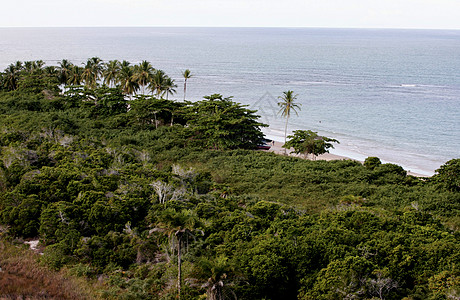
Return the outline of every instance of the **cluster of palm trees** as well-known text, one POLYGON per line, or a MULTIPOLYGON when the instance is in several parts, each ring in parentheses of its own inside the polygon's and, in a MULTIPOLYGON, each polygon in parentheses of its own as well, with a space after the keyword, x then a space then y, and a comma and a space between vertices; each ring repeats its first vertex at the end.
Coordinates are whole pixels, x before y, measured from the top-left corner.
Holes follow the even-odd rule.
MULTIPOLYGON (((112 87, 119 86, 126 95, 143 94, 150 93, 158 98, 165 96, 167 100, 169 96, 175 94, 177 86, 174 81, 162 70, 154 68, 151 63, 145 60, 136 65, 132 65, 127 61, 112 60, 105 63, 98 57, 89 58, 82 66, 75 65, 65 58, 55 66, 44 67, 45 63, 42 61, 17 62, 8 66, 3 73, 1 73, 0 84, 4 89, 11 90, 17 89, 19 81, 22 75, 38 74, 51 76, 57 78, 59 83, 63 85, 84 85, 90 88, 94 88, 102 84, 112 87)), ((192 77, 190 70, 186 69, 182 74, 184 77, 184 101, 185 99, 187 79, 192 77)))
POLYGON ((26 74, 31 75, 43 75, 51 77, 56 76, 58 73, 56 67, 50 66, 45 67, 45 63, 41 60, 35 61, 28 61, 24 62, 18 61, 15 63, 11 64, 5 69, 3 73, 0 73, 0 89, 13 90, 17 89, 19 81, 22 76, 26 74))

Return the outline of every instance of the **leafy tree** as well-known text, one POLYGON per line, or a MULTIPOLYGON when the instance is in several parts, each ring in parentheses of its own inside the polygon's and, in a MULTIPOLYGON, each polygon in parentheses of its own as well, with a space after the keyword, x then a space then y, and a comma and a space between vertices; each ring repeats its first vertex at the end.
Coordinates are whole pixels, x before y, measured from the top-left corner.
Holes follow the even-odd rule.
MULTIPOLYGON (((153 123, 156 129, 159 124, 163 124, 172 123, 173 114, 180 115, 181 108, 184 107, 184 103, 175 102, 170 100, 153 98, 153 96, 148 96, 140 95, 130 102, 130 108, 129 115, 134 124, 136 124, 144 128, 149 128, 153 123)), ((181 118, 176 118, 176 122, 184 123, 181 118)))
POLYGON ((442 184, 452 191, 460 191, 460 159, 453 159, 443 164, 440 168, 436 170, 436 174, 433 178, 434 181, 442 184))
POLYGON ((215 94, 210 96, 206 96, 204 100, 192 103, 188 108, 185 117, 193 138, 200 141, 205 147, 215 149, 235 149, 240 148, 253 149, 260 144, 263 138, 263 134, 260 127, 268 126, 256 120, 260 117, 254 114, 256 111, 248 109, 238 103, 231 101, 231 98, 224 98, 219 94, 215 94))
POLYGON ((366 285, 366 281, 372 273, 374 266, 370 261, 365 258, 356 256, 349 256, 344 259, 332 261, 328 266, 320 271, 317 277, 317 280, 312 290, 307 293, 310 297, 304 297, 301 299, 357 299, 362 298, 367 292, 366 285))
POLYGON ((367 157, 364 162, 364 166, 368 169, 370 170, 374 170, 374 169, 382 164, 379 158, 377 157, 367 157))
POLYGON ((337 139, 328 138, 323 136, 319 136, 317 133, 310 130, 296 130, 293 135, 287 136, 291 139, 282 146, 287 149, 294 148, 295 152, 299 154, 304 154, 306 159, 308 154, 312 154, 315 158, 318 155, 323 154, 329 152, 329 148, 334 148, 332 143, 338 143, 337 139))
MULTIPOLYGON (((294 102, 296 99, 298 95, 294 95, 294 92, 290 90, 287 91, 283 92, 283 96, 279 96, 278 98, 283 101, 278 102, 278 106, 282 108, 280 110, 279 112, 282 116, 286 118, 285 131, 285 145, 286 143, 287 131, 288 121, 290 117, 291 113, 291 111, 294 111, 297 115, 298 113, 296 109, 300 109, 300 103, 296 103, 294 102)), ((286 149, 285 152, 286 154, 286 149)))

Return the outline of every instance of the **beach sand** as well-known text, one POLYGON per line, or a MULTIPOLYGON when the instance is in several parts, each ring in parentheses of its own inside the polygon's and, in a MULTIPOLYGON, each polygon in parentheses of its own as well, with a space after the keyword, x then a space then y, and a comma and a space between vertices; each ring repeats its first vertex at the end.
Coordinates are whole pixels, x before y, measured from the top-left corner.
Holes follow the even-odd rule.
MULTIPOLYGON (((294 149, 292 148, 286 151, 282 147, 284 143, 276 141, 275 141, 268 152, 272 152, 281 155, 285 155, 286 152, 288 154, 286 155, 302 158, 304 158, 304 155, 302 155, 294 153, 294 149)), ((327 161, 338 160, 356 160, 351 158, 334 154, 329 153, 325 153, 316 157, 316 160, 323 160, 327 161)), ((406 175, 411 175, 417 177, 428 177, 430 176, 415 173, 413 172, 408 171, 406 175)), ((307 159, 311 159, 311 155, 309 155, 307 159)), ((363 163, 363 160, 359 162, 363 163)))

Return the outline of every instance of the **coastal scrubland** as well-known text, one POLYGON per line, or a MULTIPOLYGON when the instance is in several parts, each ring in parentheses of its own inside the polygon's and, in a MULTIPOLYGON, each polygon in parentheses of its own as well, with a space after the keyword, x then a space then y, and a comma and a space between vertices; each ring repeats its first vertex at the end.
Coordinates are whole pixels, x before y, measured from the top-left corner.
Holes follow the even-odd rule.
POLYGON ((109 64, 92 58, 77 76, 70 72, 75 66, 44 67, 41 62, 15 63, 1 75, 0 106, 0 298, 117 299, 458 299, 460 295, 460 183, 460 159, 449 160, 430 178, 408 176, 401 167, 371 158, 364 164, 351 160, 313 161, 255 150, 263 139, 259 115, 230 97, 214 94, 195 102, 170 100, 175 93, 139 75, 141 67, 125 64, 127 80, 107 80, 109 64), (23 241, 39 240, 38 250, 26 250, 23 241), (128 81, 133 83, 133 89, 125 88, 128 81))

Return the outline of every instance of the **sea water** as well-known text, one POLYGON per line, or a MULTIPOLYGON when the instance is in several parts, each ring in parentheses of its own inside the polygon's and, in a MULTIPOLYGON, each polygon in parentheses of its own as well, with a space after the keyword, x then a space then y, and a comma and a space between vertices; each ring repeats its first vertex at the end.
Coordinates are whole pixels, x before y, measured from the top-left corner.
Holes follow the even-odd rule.
POLYGON ((263 131, 270 137, 283 142, 285 120, 278 113, 277 99, 285 91, 293 89, 302 108, 289 119, 288 130, 309 129, 341 141, 331 152, 363 161, 367 156, 378 156, 382 161, 399 164, 407 170, 421 174, 432 175, 436 169, 450 159, 460 157, 460 31, 436 30, 261 28, 0 28, 0 70, 15 61, 43 60, 49 65, 55 65, 64 58, 80 65, 91 57, 97 56, 106 61, 114 59, 127 60, 134 64, 147 59, 155 68, 162 69, 178 83, 176 98, 183 99, 183 70, 191 69, 193 76, 187 83, 187 99, 198 100, 207 95, 218 93, 258 110, 262 121, 271 126, 263 131))

